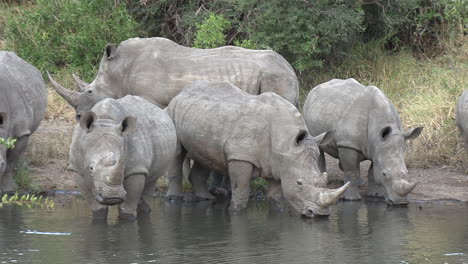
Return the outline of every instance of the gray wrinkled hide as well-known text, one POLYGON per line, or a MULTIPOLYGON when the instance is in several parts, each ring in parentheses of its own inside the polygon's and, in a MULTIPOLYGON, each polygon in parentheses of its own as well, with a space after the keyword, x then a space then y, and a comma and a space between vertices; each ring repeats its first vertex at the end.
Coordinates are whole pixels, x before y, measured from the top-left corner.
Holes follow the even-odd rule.
POLYGON ((107 205, 119 204, 120 218, 134 217, 138 211, 149 212, 149 201, 152 197, 155 190, 155 182, 167 169, 169 163, 173 159, 176 145, 176 133, 172 120, 162 109, 137 96, 126 96, 120 99, 105 99, 94 106, 91 112, 86 113, 74 131, 70 151, 70 169, 81 175, 77 179, 80 190, 90 204, 93 214, 97 217, 105 217, 107 213, 107 205))
POLYGON ((253 94, 259 94, 265 92, 275 92, 293 104, 298 106, 298 81, 293 69, 281 55, 269 50, 252 50, 231 46, 209 49, 200 49, 181 46, 168 39, 155 37, 153 38, 133 38, 122 42, 117 46, 111 44, 107 46, 101 61, 98 73, 95 79, 89 86, 77 80, 77 84, 83 91, 79 93, 65 90, 53 85, 56 89, 69 103, 75 107, 79 115, 90 109, 95 103, 104 98, 118 98, 128 95, 138 95, 149 101, 162 107, 167 106, 172 98, 180 92, 182 88, 197 80, 229 81, 244 91, 253 94))
POLYGON ((326 170, 323 151, 340 160, 340 168, 344 171, 345 181, 351 181, 351 186, 344 195, 345 199, 354 200, 361 199, 358 190, 360 176, 359 163, 364 160, 372 160, 372 165, 369 170, 369 187, 368 194, 372 196, 384 196, 388 203, 401 204, 407 203, 407 195, 416 185, 407 181, 407 170, 404 159, 405 140, 416 138, 423 128, 417 128, 403 133, 400 119, 397 112, 392 104, 384 94, 377 88, 373 86, 364 86, 353 79, 341 80, 335 79, 313 88, 307 97, 303 110, 305 121, 312 135, 317 135, 331 129, 336 129, 334 143, 321 147, 321 156, 319 161, 322 170, 326 170))
POLYGON ((465 149, 468 154, 468 90, 465 90, 462 94, 458 101, 456 111, 456 122, 459 129, 464 142, 465 149))
POLYGON ((193 183, 195 195, 202 198, 210 198, 203 181, 198 178, 205 176, 207 169, 230 176, 232 191, 231 210, 243 210, 246 206, 249 194, 250 180, 259 176, 269 180, 269 197, 278 200, 283 194, 293 208, 304 215, 328 214, 328 206, 336 201, 338 193, 334 193, 333 199, 323 202, 323 197, 332 191, 324 189, 326 182, 319 171, 316 163, 319 152, 316 140, 309 136, 302 116, 293 105, 274 93, 266 93, 256 96, 244 92, 228 82, 217 82, 199 81, 193 83, 172 100, 166 110, 173 120, 177 131, 177 137, 183 148, 179 151, 180 155, 169 178, 168 196, 181 194, 181 169, 185 150, 196 161, 188 177, 193 183))
POLYGON ((47 101, 47 89, 41 74, 37 69, 20 58, 13 52, 0 51, 0 137, 7 139, 9 137, 16 138, 15 148, 7 150, 4 145, 0 145, 0 192, 10 192, 16 190, 16 185, 13 180, 12 175, 13 170, 17 165, 19 160, 26 149, 30 135, 37 129, 45 114, 47 101))

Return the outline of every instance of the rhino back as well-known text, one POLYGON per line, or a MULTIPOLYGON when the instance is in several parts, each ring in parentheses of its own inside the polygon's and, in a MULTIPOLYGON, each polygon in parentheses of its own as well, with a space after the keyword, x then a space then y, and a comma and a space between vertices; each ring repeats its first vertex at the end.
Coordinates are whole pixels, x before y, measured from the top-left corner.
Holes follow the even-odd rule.
POLYGON ((127 67, 125 82, 130 89, 129 93, 142 96, 154 103, 165 105, 187 85, 196 80, 229 81, 242 90, 252 94, 270 91, 275 92, 290 101, 297 101, 298 93, 298 81, 293 69, 281 55, 269 50, 252 50, 230 46, 211 49, 200 49, 184 47, 164 38, 133 38, 125 41, 118 45, 117 53, 120 58, 112 63, 114 68, 127 67), (265 80, 271 80, 262 87, 261 82, 265 80), (161 91, 155 99, 155 90, 161 91))
POLYGON ((41 74, 37 69, 20 58, 13 52, 0 51, 0 105, 0 111, 9 113, 10 136, 19 138, 24 135, 28 135, 35 131, 44 117, 46 109, 47 99, 47 89, 41 74))
POLYGON ((253 97, 241 91, 230 83, 220 82, 214 83, 206 81, 198 81, 187 87, 177 96, 173 99, 167 108, 168 113, 174 121, 177 133, 177 137, 193 158, 205 166, 220 172, 224 172, 227 168, 227 162, 224 150, 224 146, 226 142, 235 130, 237 125, 244 123, 240 120, 244 115, 242 105, 253 97))

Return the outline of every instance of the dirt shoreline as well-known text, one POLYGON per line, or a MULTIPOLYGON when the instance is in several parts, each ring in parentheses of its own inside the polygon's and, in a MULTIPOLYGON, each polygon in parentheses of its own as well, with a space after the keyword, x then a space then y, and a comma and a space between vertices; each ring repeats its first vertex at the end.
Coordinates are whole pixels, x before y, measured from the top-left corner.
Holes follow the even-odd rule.
MULTIPOLYGON (((35 186, 47 192, 60 190, 67 191, 76 191, 77 187, 73 179, 74 173, 66 171, 68 159, 68 151, 71 140, 72 133, 75 125, 73 122, 55 121, 44 121, 31 138, 26 157, 30 162, 30 175, 35 186)), ((449 167, 417 168, 409 167, 410 178, 416 180, 418 184, 408 198, 412 201, 428 202, 451 201, 458 201, 468 203, 468 175, 449 167)), ((337 160, 327 156, 327 167, 329 176, 330 186, 334 187, 343 181, 343 173, 339 170, 337 160)), ((364 194, 367 187, 367 171, 369 166, 369 162, 363 162, 361 165, 361 172, 362 186, 361 190, 364 194)))

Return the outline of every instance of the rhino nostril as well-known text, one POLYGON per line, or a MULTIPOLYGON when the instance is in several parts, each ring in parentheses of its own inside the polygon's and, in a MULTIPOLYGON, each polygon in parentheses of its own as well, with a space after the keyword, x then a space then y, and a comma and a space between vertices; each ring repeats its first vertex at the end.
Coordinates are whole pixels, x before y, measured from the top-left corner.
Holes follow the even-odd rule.
POLYGON ((314 213, 312 209, 307 209, 307 213, 310 215, 313 215, 314 213))

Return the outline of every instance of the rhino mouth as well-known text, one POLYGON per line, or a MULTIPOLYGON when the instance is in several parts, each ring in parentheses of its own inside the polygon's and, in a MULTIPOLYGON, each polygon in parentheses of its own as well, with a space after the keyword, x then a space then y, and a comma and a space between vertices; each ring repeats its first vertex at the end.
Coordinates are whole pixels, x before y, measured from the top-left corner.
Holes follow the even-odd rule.
POLYGON ((301 215, 304 217, 310 218, 321 217, 328 217, 330 214, 330 209, 329 207, 325 208, 319 208, 315 206, 310 206, 305 208, 301 211, 301 215))
POLYGON ((103 197, 100 193, 96 195, 96 201, 101 204, 106 205, 114 205, 122 203, 126 199, 119 197, 103 197))
POLYGON ((385 202, 386 200, 387 205, 392 206, 398 206, 398 205, 402 206, 406 206, 409 202, 409 200, 405 197, 406 198, 401 197, 396 194, 392 194, 394 195, 387 195, 385 198, 385 202))

